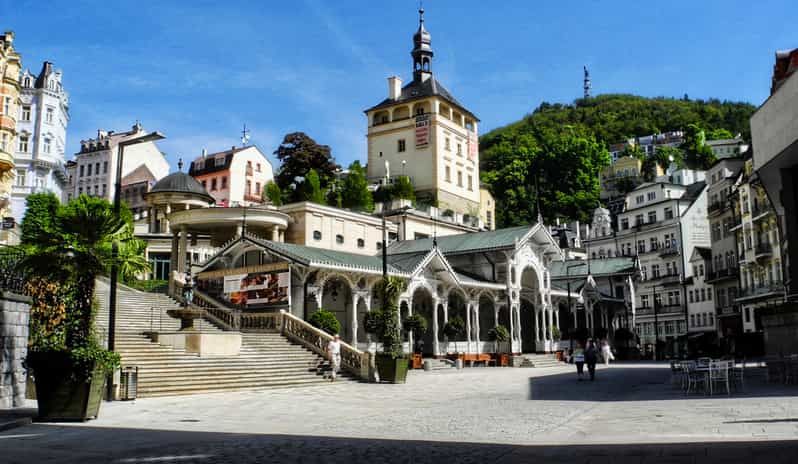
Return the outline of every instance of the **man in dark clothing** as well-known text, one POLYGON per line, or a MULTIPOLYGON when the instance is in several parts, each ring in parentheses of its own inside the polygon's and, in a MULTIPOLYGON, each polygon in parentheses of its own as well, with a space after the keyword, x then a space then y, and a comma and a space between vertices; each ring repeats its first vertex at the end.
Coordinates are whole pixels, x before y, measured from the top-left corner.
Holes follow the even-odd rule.
POLYGON ((595 370, 598 359, 598 350, 595 344, 592 339, 587 341, 587 347, 585 351, 585 361, 588 367, 590 379, 592 382, 595 378, 595 370))

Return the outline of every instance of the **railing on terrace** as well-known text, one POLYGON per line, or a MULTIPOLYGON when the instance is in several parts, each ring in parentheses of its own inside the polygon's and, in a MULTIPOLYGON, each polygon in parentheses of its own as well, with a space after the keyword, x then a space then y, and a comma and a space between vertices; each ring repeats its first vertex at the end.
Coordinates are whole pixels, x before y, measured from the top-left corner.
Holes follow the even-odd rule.
POLYGON ((708 207, 708 214, 712 214, 725 210, 728 206, 729 205, 725 202, 721 201, 711 203, 708 207))
MULTIPOLYGON (((210 296, 195 290, 193 296, 194 304, 204 309, 211 320, 215 322, 224 329, 230 331, 238 331, 246 333, 269 332, 278 332, 290 339, 302 345, 319 355, 326 357, 326 348, 332 336, 305 321, 282 310, 278 312, 249 312, 239 309, 228 308, 226 305, 210 296)), ((364 380, 368 380, 369 372, 369 353, 360 351, 348 344, 341 342, 342 367, 349 372, 364 380)))
POLYGON ((4 247, 0 247, 0 291, 7 291, 19 294, 23 294, 26 281, 26 276, 20 269, 20 265, 24 255, 20 250, 4 247))
POLYGON ((772 245, 769 243, 758 243, 756 246, 756 255, 772 254, 772 245))
POLYGON ((706 281, 709 282, 715 280, 730 278, 734 278, 738 276, 740 270, 736 267, 730 267, 725 268, 711 271, 708 271, 706 281))
POLYGON ((783 283, 778 281, 760 284, 750 287, 740 289, 738 295, 738 299, 748 298, 777 293, 782 293, 784 290, 783 283))
MULTIPOLYGON (((672 305, 660 305, 657 311, 657 314, 660 315, 679 314, 684 312, 684 307, 680 304, 674 304, 672 305)), ((636 315, 641 316, 654 315, 654 308, 650 306, 647 307, 641 307, 636 309, 636 315)))

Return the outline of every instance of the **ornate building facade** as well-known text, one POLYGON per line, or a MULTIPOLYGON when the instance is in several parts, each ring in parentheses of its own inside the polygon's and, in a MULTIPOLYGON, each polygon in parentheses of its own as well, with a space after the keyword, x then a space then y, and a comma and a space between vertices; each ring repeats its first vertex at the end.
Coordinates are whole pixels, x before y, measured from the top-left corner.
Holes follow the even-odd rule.
MULTIPOLYGON (((21 57, 13 48, 14 32, 5 32, 0 38, 0 218, 5 218, 9 214, 11 188, 15 164, 14 159, 14 147, 16 143, 17 130, 16 126, 19 107, 19 97, 20 93, 19 76, 21 65, 21 57)), ((7 230, 3 228, 0 232, 0 244, 8 241, 7 230)))
POLYGON ((69 104, 68 95, 62 86, 62 72, 53 68, 52 63, 45 61, 39 74, 35 75, 28 70, 24 71, 20 78, 21 89, 19 117, 17 123, 18 136, 15 151, 16 175, 12 192, 12 214, 19 223, 22 219, 26 209, 26 201, 28 194, 40 192, 52 192, 61 199, 67 180, 65 165, 65 154, 66 132, 69 121, 69 104))

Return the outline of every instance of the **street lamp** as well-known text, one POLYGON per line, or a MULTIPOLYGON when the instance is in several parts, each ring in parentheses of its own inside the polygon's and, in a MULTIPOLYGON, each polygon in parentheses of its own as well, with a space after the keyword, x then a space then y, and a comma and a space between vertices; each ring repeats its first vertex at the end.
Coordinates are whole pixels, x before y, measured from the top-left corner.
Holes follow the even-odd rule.
MULTIPOLYGON (((570 314, 572 311, 571 294, 570 271, 572 268, 584 266, 584 264, 574 264, 566 266, 566 280, 567 284, 568 304, 568 308, 570 314)), ((573 336, 570 336, 570 348, 573 353, 573 336)), ((576 322, 576 326, 578 326, 578 317, 574 318, 576 322)), ((574 327, 575 330, 579 327, 574 327)))
MULTIPOLYGON (((156 131, 134 138, 124 140, 118 143, 117 148, 117 163, 115 177, 115 182, 113 204, 113 213, 115 218, 119 218, 121 206, 121 190, 122 168, 124 152, 124 147, 132 145, 160 140, 166 137, 160 133, 156 131)), ((118 276, 118 244, 115 239, 112 244, 112 264, 110 274, 109 309, 108 340, 108 350, 112 352, 115 348, 115 325, 117 284, 118 276)), ((109 400, 113 399, 113 383, 112 381, 108 383, 109 400)))

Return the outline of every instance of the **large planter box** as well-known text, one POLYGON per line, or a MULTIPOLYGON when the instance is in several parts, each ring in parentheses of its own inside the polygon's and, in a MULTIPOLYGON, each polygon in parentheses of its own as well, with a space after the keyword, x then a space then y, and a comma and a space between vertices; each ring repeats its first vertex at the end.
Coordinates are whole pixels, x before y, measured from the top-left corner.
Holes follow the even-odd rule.
POLYGON ((64 353, 34 353, 29 355, 28 360, 29 365, 33 368, 38 406, 37 421, 85 421, 97 417, 102 399, 106 378, 100 370, 94 369, 90 381, 75 375, 73 365, 68 355, 64 353))
POLYGON ((408 358, 404 357, 398 358, 393 358, 392 356, 379 353, 375 357, 375 362, 380 379, 381 382, 398 383, 405 383, 408 367, 408 358))

